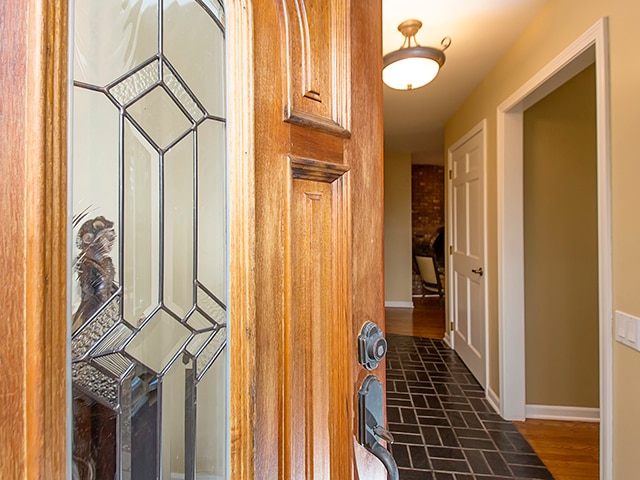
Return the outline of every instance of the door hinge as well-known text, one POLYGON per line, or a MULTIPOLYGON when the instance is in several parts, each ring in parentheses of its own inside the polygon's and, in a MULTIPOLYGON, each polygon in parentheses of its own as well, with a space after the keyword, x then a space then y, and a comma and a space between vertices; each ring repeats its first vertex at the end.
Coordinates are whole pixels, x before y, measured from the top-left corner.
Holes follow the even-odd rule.
POLYGON ((453 253, 453 247, 451 244, 449 247, 449 255, 452 255, 453 253))
POLYGON ((450 169, 448 173, 449 173, 449 178, 451 181, 452 177, 452 170, 450 169))
POLYGON ((450 323, 450 331, 453 331, 454 329, 454 323, 452 320, 450 323))

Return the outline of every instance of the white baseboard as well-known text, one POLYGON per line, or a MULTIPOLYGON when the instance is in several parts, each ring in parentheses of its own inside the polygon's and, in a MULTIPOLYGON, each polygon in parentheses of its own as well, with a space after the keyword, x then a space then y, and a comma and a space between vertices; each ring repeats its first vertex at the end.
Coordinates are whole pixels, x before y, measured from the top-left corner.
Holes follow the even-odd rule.
POLYGON ((388 308, 414 308, 414 306, 413 302, 392 301, 385 301, 385 307, 388 308))
POLYGON ((591 422, 600 422, 600 412, 599 408, 574 407, 562 406, 534 405, 526 405, 526 418, 536 419, 559 420, 591 422))
POLYGON ((452 345, 450 335, 449 333, 445 333, 445 334, 442 340, 446 344, 448 348, 452 349, 452 345))
POLYGON ((497 414, 501 414, 500 409, 500 400, 498 395, 491 388, 487 388, 486 393, 486 399, 488 402, 490 404, 497 414))

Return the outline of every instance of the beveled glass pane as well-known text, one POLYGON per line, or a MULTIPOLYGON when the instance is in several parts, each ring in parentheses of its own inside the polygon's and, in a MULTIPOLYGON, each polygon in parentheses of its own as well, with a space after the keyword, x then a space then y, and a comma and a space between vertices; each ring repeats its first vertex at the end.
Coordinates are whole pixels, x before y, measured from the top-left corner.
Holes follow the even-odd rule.
POLYGON ((160 401, 159 382, 154 373, 138 364, 132 374, 123 381, 122 392, 121 437, 121 464, 124 478, 131 480, 153 480, 157 479, 159 453, 158 448, 158 440, 160 426, 159 417, 162 406, 160 401))
POLYGON ((226 335, 227 312, 226 173, 224 9, 220 0, 132 0, 123 2, 76 0, 74 7, 75 76, 72 139, 73 255, 76 264, 72 279, 72 357, 74 441, 72 471, 74 478, 121 480, 225 479, 228 442, 226 335), (107 92, 89 89, 92 85, 108 88, 107 92))
POLYGON ((176 97, 191 116, 193 120, 198 121, 205 115, 198 106, 192 96, 185 89, 178 78, 173 73, 165 64, 163 71, 163 77, 165 83, 169 89, 176 97))
POLYGON ((225 401, 227 360, 226 355, 226 349, 224 349, 199 383, 197 390, 198 404, 202 406, 198 409, 196 427, 196 443, 197 447, 196 458, 196 471, 199 478, 224 478, 226 466, 226 452, 224 439, 226 430, 226 418, 227 414, 225 401))
POLYGON ((186 131, 190 128, 190 123, 188 119, 175 102, 170 97, 164 89, 160 87, 156 87, 137 101, 127 108, 133 118, 150 137, 157 147, 164 149, 186 131))
POLYGON ((213 334, 210 330, 209 332, 198 333, 194 337, 189 343, 186 348, 187 352, 194 356, 198 354, 207 341, 213 334))
POLYGON ((171 63, 206 109, 209 114, 221 117, 225 116, 224 97, 226 72, 224 58, 225 47, 223 34, 209 14, 194 0, 164 0, 164 52, 171 63))
POLYGON ((221 325, 226 323, 226 311, 209 295, 201 288, 199 287, 197 291, 197 303, 200 308, 210 317, 210 319, 221 325))
POLYGON ((74 5, 74 78, 79 81, 100 86, 106 85, 149 58, 157 52, 158 18, 157 2, 143 0, 119 1, 115 2, 99 0, 75 0, 74 5))
POLYGON ((214 324, 201 313, 197 309, 188 317, 187 324, 195 330, 203 330, 207 329, 209 330, 213 328, 214 324))
POLYGON ((187 373, 190 363, 186 366, 181 360, 173 364, 163 378, 162 397, 163 410, 162 415, 162 479, 184 478, 185 426, 185 404, 187 373))
POLYGON ((226 170, 225 165, 226 151, 225 147, 226 129, 224 124, 216 121, 205 121, 198 130, 198 210, 199 214, 198 235, 198 280, 219 299, 225 299, 227 289, 226 280, 226 231, 225 227, 226 209, 226 170))
POLYGON ((137 71, 121 81, 110 89, 110 92, 121 105, 125 105, 157 83, 159 79, 158 68, 158 60, 155 60, 145 67, 137 71))
POLYGON ((222 327, 216 334, 210 342, 206 346, 202 352, 198 357, 196 363, 198 380, 200 380, 206 373, 213 362, 217 360, 217 358, 225 344, 226 340, 226 327, 222 327))
POLYGON ((126 120, 124 142, 125 166, 124 201, 125 207, 124 256, 124 318, 134 326, 141 324, 159 302, 159 251, 160 183, 159 176, 160 162, 159 155, 134 127, 126 120))
POLYGON ((73 177, 79 179, 73 183, 73 240, 74 280, 72 284, 73 331, 87 321, 110 297, 118 280, 119 264, 119 228, 117 224, 119 205, 119 152, 118 148, 119 128, 118 111, 104 94, 74 87, 73 142, 73 177))
POLYGON ((115 478, 116 473, 117 453, 116 449, 117 441, 117 414, 113 409, 78 391, 74 384, 73 399, 74 420, 73 425, 73 479, 89 479, 96 478, 96 473, 100 472, 98 478, 115 478), (100 452, 100 456, 95 456, 93 452, 100 452))
POLYGON ((193 139, 190 135, 175 146, 164 156, 164 189, 165 197, 164 220, 164 260, 165 264, 164 281, 164 301, 168 308, 178 315, 184 318, 194 304, 194 273, 193 269, 194 261, 194 237, 193 233, 194 211, 194 198, 193 139))
POLYGON ((187 328, 164 311, 159 310, 135 336, 125 349, 126 352, 154 371, 159 373, 167 366, 174 356, 182 347, 189 336, 190 332, 187 328))

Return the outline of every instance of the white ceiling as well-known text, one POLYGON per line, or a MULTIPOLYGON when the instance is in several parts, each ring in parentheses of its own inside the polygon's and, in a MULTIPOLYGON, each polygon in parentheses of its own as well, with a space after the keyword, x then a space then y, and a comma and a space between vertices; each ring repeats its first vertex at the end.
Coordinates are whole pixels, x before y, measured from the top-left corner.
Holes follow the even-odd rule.
POLYGON ((444 146, 443 135, 446 122, 522 32, 547 0, 383 0, 383 54, 397 49, 402 45, 403 37, 396 27, 403 21, 412 18, 420 20, 424 24, 416 37, 419 44, 424 46, 439 47, 443 37, 449 36, 453 41, 445 53, 447 60, 435 80, 422 88, 410 91, 396 91, 384 85, 384 117, 385 149, 398 152, 412 152, 415 163, 442 163, 444 146))

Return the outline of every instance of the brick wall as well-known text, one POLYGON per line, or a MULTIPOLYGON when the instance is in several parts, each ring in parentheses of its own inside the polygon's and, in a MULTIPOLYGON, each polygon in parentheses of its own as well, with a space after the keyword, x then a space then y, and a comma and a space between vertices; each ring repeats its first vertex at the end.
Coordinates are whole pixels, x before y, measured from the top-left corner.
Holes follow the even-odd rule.
MULTIPOLYGON (((444 204, 444 167, 433 165, 412 165, 412 240, 414 251, 424 244, 428 244, 438 229, 444 226, 445 209, 444 204)), ((421 294, 420 277, 414 271, 413 288, 413 294, 421 294)))

